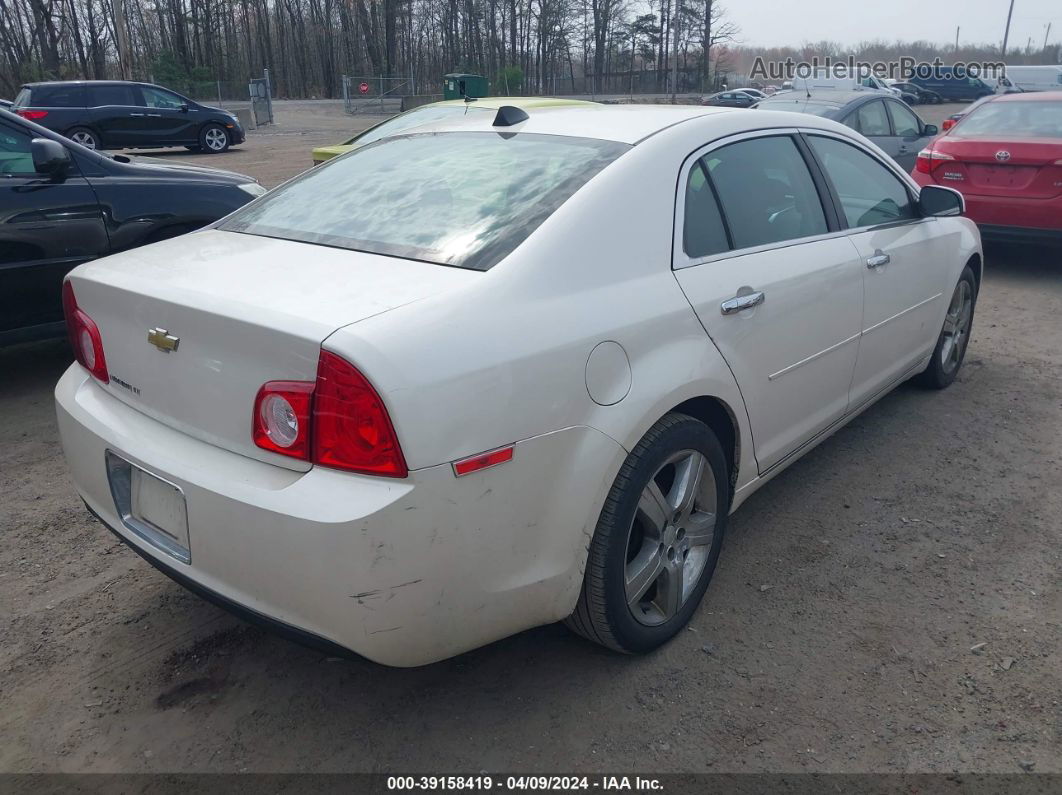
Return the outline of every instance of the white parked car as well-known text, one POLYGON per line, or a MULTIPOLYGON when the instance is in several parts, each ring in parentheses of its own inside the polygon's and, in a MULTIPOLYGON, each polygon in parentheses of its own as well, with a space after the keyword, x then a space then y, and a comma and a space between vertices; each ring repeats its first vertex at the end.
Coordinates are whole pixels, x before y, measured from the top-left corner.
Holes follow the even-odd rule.
POLYGON ((587 638, 624 652, 646 652, 671 638, 693 615, 715 570, 729 514, 764 483, 911 375, 938 389, 954 380, 966 350, 982 268, 979 236, 954 190, 921 188, 859 133, 827 119, 769 111, 633 106, 523 112, 508 108, 381 140, 304 174, 204 231, 82 265, 69 275, 63 296, 77 359, 56 387, 60 433, 76 488, 92 512, 146 559, 195 591, 273 625, 390 665, 411 666, 439 660, 531 627, 564 619, 587 638))

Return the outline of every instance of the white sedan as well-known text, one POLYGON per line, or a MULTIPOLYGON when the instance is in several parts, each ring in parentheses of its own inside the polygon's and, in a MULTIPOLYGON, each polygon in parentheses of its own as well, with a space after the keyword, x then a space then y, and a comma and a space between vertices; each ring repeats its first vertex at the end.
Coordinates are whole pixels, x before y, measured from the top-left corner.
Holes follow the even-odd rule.
POLYGON ((147 560, 205 597, 307 640, 399 667, 430 663, 534 626, 565 619, 576 632, 620 652, 643 652, 664 643, 689 621, 705 593, 719 557, 728 515, 763 484, 906 378, 945 388, 963 364, 982 272, 980 240, 956 192, 933 186, 920 189, 866 138, 830 120, 781 112, 646 106, 522 111, 510 107, 382 140, 304 174, 203 231, 83 265, 70 273, 63 294, 77 360, 56 386, 59 427, 75 485, 91 512, 147 560))

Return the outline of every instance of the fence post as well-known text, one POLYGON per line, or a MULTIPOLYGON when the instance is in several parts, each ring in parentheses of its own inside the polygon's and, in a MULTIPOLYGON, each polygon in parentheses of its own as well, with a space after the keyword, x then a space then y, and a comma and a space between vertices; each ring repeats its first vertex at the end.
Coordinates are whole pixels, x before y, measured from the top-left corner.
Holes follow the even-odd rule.
POLYGON ((218 102, 218 107, 222 107, 221 81, 217 79, 216 83, 218 102))
POLYGON ((272 124, 274 121, 272 105, 271 88, 271 84, 268 67, 263 69, 266 91, 266 95, 268 119, 268 123, 272 124))

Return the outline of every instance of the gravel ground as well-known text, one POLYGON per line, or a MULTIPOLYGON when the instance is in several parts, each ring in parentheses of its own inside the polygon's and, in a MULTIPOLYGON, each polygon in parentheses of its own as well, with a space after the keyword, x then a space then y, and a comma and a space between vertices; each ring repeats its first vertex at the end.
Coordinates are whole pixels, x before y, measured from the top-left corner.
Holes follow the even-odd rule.
MULTIPOLYGON (((951 389, 936 394, 902 386, 764 488, 733 517, 716 579, 689 630, 652 656, 623 658, 587 644, 558 626, 543 627, 433 666, 404 671, 327 657, 256 630, 186 592, 143 562, 86 513, 69 483, 56 434, 51 390, 69 359, 64 341, 0 350, 0 767, 0 771, 122 772, 233 771, 547 772, 638 771, 669 772, 1062 772, 1062 590, 1062 253, 1011 248, 991 251, 965 369, 951 389)), ((336 113, 323 120, 282 123, 226 156, 164 155, 245 171, 272 185, 307 165, 311 146, 368 122, 336 113)))

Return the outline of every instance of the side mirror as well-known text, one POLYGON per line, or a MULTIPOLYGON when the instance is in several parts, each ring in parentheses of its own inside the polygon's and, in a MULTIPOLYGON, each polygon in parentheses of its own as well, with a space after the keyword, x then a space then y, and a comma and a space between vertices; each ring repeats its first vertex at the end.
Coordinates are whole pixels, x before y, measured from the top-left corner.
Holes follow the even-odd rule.
POLYGON ((47 138, 34 138, 31 142, 31 154, 35 171, 39 174, 57 177, 62 175, 70 165, 70 156, 67 148, 58 142, 47 138))
POLYGON ((937 126, 932 124, 925 124, 923 128, 923 136, 934 136, 938 134, 939 130, 937 126))
POLYGON ((963 195, 954 189, 933 185, 922 187, 919 196, 919 206, 923 217, 945 217, 962 215, 965 211, 965 203, 963 195))
POLYGON ((187 103, 183 103, 179 106, 179 110, 183 113, 185 113, 189 112, 190 107, 187 103))

